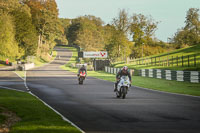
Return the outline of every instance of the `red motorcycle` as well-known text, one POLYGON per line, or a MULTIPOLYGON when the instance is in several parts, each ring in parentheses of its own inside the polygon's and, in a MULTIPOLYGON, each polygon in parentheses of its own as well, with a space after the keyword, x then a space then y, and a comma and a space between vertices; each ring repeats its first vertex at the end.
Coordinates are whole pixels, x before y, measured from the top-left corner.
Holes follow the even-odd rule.
POLYGON ((86 76, 86 72, 85 71, 81 71, 79 75, 78 82, 79 80, 79 84, 83 84, 83 80, 84 81, 86 76))

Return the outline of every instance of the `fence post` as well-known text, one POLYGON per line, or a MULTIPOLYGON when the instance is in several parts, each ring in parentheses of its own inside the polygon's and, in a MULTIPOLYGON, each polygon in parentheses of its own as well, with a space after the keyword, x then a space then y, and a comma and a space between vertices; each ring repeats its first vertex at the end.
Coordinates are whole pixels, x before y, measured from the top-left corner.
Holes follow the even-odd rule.
POLYGON ((183 54, 182 56, 182 68, 183 66, 183 54))
POLYGON ((159 58, 159 67, 160 65, 160 56, 159 58))
POLYGON ((165 58, 163 56, 162 61, 162 66, 165 66, 165 61, 164 63, 165 58))
POLYGON ((167 55, 167 66, 169 66, 169 57, 167 55))

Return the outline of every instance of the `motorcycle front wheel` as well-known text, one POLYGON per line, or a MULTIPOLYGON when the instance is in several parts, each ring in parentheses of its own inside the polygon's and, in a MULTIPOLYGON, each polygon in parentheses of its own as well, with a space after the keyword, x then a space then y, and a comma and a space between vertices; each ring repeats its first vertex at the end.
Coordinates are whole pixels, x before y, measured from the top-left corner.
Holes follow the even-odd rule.
POLYGON ((81 78, 79 78, 79 84, 83 84, 83 79, 81 78))
POLYGON ((122 94, 122 98, 125 99, 127 92, 127 91, 126 87, 122 87, 121 90, 122 94))

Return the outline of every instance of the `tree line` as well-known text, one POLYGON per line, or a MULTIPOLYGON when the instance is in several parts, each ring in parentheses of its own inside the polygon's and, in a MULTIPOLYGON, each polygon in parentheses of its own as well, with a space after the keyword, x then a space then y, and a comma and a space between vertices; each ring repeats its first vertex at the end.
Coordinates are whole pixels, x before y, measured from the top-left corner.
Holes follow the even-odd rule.
POLYGON ((173 37, 171 38, 169 38, 171 43, 176 45, 176 48, 180 48, 188 45, 189 46, 200 44, 200 19, 199 9, 197 8, 190 8, 187 12, 186 16, 185 25, 185 26, 177 30, 177 31, 173 37))
POLYGON ((187 11, 185 23, 186 25, 175 33, 169 40, 168 42, 163 42, 156 38, 154 34, 158 27, 159 22, 155 21, 151 16, 146 16, 142 14, 134 14, 130 15, 125 9, 120 10, 116 17, 112 21, 110 24, 105 24, 101 19, 91 15, 81 16, 77 18, 71 20, 67 19, 66 21, 68 22, 67 27, 65 31, 67 39, 69 44, 75 44, 79 46, 86 51, 103 50, 107 50, 109 54, 109 58, 114 61, 121 60, 126 60, 131 57, 132 58, 140 58, 146 56, 162 53, 177 48, 181 48, 187 46, 198 45, 200 42, 200 31, 199 8, 191 8, 187 11))
POLYGON ((30 55, 39 56, 48 56, 51 52, 56 44, 61 44, 78 45, 83 51, 94 51, 105 50, 109 52, 109 57, 112 61, 125 60, 129 58, 138 58, 155 54, 162 53, 174 48, 180 48, 189 45, 196 45, 200 43, 200 32, 199 9, 195 8, 189 9, 186 15, 185 26, 177 31, 173 37, 169 38, 170 42, 166 43, 157 39, 154 34, 158 27, 159 22, 155 21, 151 16, 146 16, 142 14, 130 14, 124 9, 119 10, 117 16, 108 24, 106 24, 98 17, 90 15, 80 16, 74 19, 60 18, 58 16, 58 8, 55 0, 0 0, 0 55, 2 56, 18 58, 25 58, 30 55))
POLYGON ((166 51, 166 47, 170 47, 167 44, 155 38, 154 34, 157 29, 158 22, 157 22, 150 16, 145 16, 141 14, 133 14, 131 17, 125 9, 121 9, 118 14, 117 17, 113 18, 112 22, 109 24, 105 24, 100 18, 90 15, 81 16, 77 18, 71 20, 67 19, 62 19, 65 23, 69 22, 65 29, 66 36, 69 44, 75 44, 79 46, 86 51, 104 50, 108 51, 110 59, 114 61, 121 60, 125 60, 130 57, 135 58, 146 56, 159 53, 166 51))
POLYGON ((54 47, 56 43, 55 44, 55 39, 60 38, 64 34, 64 30, 62 27, 58 17, 58 12, 57 5, 55 0, 0 0, 0 54, 1 56, 17 58, 25 58, 30 55, 39 56, 47 56, 54 47))

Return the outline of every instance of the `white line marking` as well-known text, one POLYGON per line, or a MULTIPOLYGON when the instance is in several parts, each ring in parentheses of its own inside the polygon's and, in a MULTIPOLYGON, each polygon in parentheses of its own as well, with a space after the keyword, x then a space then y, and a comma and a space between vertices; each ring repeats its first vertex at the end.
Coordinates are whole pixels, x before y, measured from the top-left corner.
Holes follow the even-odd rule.
POLYGON ((75 127, 83 133, 86 133, 84 131, 77 126, 72 122, 65 117, 60 113, 49 105, 38 97, 31 92, 28 93, 34 96, 39 100, 44 103, 44 104, 55 112, 62 117, 63 120, 68 122, 69 123, 73 126, 75 127))
POLYGON ((13 71, 15 74, 23 80, 25 79, 21 77, 17 72, 13 71))
POLYGON ((0 88, 4 88, 5 89, 17 91, 21 92, 25 92, 26 94, 26 91, 16 89, 7 87, 1 86, 0 87, 0 88))

